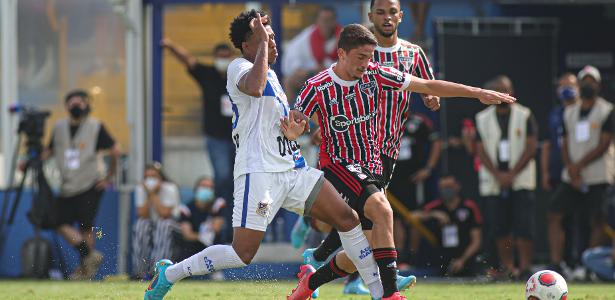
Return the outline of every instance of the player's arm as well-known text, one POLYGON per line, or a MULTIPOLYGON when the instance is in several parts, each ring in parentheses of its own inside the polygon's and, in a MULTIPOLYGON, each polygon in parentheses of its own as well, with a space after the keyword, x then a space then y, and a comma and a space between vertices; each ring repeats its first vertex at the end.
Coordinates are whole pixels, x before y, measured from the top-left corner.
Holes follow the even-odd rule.
POLYGON ((263 23, 267 22, 267 16, 261 17, 259 13, 256 18, 252 19, 250 23, 250 27, 255 38, 258 39, 258 47, 256 56, 251 69, 239 80, 238 85, 239 90, 244 93, 251 96, 260 98, 264 91, 267 79, 267 73, 269 68, 268 61, 268 53, 269 41, 273 39, 273 35, 270 36, 267 32, 263 23))
POLYGON ((512 103, 517 99, 507 94, 498 92, 451 82, 439 80, 427 80, 416 77, 412 77, 408 86, 405 90, 407 91, 420 93, 442 97, 454 97, 477 98, 483 103, 488 105, 495 104, 499 104, 503 102, 508 103, 512 103))

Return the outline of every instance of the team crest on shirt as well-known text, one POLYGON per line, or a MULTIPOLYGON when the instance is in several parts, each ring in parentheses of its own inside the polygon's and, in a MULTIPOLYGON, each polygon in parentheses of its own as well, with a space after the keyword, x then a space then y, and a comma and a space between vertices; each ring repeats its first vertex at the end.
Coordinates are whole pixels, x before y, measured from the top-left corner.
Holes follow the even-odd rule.
POLYGON ((456 213, 459 220, 459 221, 463 222, 468 218, 469 214, 468 210, 466 209, 458 209, 456 213))
POLYGON ((267 218, 269 215, 269 210, 270 206, 268 202, 267 202, 262 201, 258 203, 258 206, 256 210, 256 213, 261 216, 267 218))
POLYGON ((369 82, 361 84, 360 87, 361 91, 366 94, 372 97, 376 88, 376 82, 374 81, 369 81, 369 82))

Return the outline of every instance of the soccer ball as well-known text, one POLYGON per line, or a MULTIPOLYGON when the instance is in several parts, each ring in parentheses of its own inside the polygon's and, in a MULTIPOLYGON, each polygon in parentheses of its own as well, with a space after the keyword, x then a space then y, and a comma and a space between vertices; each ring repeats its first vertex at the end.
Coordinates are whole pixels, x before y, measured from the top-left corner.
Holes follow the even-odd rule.
POLYGON ((526 284, 526 300, 567 300, 568 290, 565 279, 561 275, 556 272, 547 270, 543 270, 535 273, 529 279, 526 284))

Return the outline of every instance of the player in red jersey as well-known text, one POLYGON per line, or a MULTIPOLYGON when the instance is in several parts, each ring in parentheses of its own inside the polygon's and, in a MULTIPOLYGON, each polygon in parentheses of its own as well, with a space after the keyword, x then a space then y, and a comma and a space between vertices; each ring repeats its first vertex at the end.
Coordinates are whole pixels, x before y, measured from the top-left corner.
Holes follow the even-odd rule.
MULTIPOLYGON (((337 190, 347 198, 348 202, 359 214, 373 250, 373 254, 379 267, 383 288, 383 299, 406 299, 398 293, 396 285, 396 252, 393 240, 393 219, 392 210, 382 190, 382 182, 375 176, 382 176, 382 163, 376 133, 376 119, 380 96, 386 90, 412 91, 425 94, 449 97, 459 97, 478 98, 482 103, 489 104, 510 103, 515 101, 514 97, 497 92, 439 80, 425 80, 370 62, 377 44, 375 36, 361 25, 352 24, 345 27, 340 36, 338 44, 338 63, 308 80, 301 92, 291 116, 297 120, 315 116, 320 125, 322 138, 320 162, 326 178, 333 183, 337 190)), ((292 292, 288 299, 307 299, 318 286, 355 271, 354 267, 342 251, 329 263, 314 273, 308 268, 302 268, 301 277, 298 287, 292 292)))

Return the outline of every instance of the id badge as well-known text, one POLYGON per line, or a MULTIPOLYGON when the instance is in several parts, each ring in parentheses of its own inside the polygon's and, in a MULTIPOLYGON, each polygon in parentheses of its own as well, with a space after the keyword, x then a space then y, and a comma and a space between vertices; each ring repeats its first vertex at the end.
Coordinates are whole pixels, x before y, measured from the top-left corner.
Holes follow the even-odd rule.
POLYGON ((80 166, 79 154, 79 150, 74 148, 70 148, 66 150, 64 154, 65 158, 65 165, 67 169, 71 170, 75 170, 79 168, 80 166))
POLYGON ((229 95, 225 94, 222 94, 220 98, 220 110, 221 115, 225 117, 229 117, 233 116, 233 111, 232 106, 229 95))
POLYGON ((445 248, 453 248, 458 246, 459 244, 458 229, 456 225, 448 225, 443 227, 442 232, 443 241, 442 241, 444 249, 445 248))
POLYGON ((575 131, 575 136, 576 142, 587 142, 590 138, 590 125, 589 121, 585 120, 584 121, 580 121, 576 124, 575 131))
POLYGON ((502 140, 499 142, 498 149, 499 158, 501 162, 509 162, 510 158, 510 144, 508 140, 502 140))

